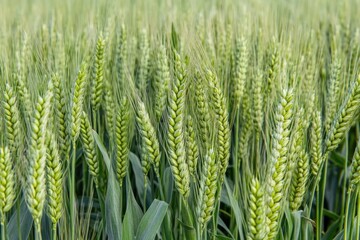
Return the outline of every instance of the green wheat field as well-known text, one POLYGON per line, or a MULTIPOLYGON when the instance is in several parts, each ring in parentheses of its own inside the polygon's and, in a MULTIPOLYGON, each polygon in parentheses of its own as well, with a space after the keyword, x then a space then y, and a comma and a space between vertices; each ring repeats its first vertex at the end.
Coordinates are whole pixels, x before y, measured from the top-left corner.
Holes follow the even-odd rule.
POLYGON ((121 240, 297 240, 360 240, 360 2, 356 0, 181 0, 27 0, 0 0, 0 240, 121 240))

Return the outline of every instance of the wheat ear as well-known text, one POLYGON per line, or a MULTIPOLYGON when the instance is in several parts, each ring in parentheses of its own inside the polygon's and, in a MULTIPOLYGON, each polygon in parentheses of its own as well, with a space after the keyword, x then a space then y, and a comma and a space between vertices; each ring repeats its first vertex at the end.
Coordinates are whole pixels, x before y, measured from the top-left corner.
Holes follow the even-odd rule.
POLYGON ((158 177, 159 175, 159 168, 161 155, 160 154, 160 149, 158 140, 156 136, 156 132, 154 128, 151 123, 151 121, 145 107, 144 103, 139 100, 138 101, 137 105, 136 118, 137 126, 139 130, 142 140, 143 146, 149 161, 154 165, 155 171, 158 177))
POLYGON ((358 111, 360 104, 360 73, 355 81, 352 85, 348 94, 345 100, 341 106, 332 123, 329 131, 327 136, 325 140, 325 147, 324 155, 336 149, 336 148, 343 139, 345 134, 351 126, 353 122, 354 118, 358 111))
POLYGON ((47 189, 48 203, 47 201, 48 209, 48 214, 52 222, 54 228, 56 228, 56 225, 62 215, 63 193, 63 171, 57 144, 54 134, 48 131, 47 142, 47 158, 46 162, 47 176, 47 189))
POLYGON ((170 73, 168 63, 165 46, 161 45, 159 48, 159 51, 157 55, 156 64, 155 68, 154 81, 152 82, 153 86, 152 86, 155 92, 154 97, 154 109, 157 121, 159 121, 166 107, 167 94, 169 89, 170 79, 170 73))
POLYGON ((209 82, 211 88, 213 108, 216 116, 217 128, 217 157, 220 162, 220 175, 223 179, 227 168, 230 155, 230 128, 228 120, 228 114, 226 106, 226 101, 224 96, 223 96, 219 81, 215 74, 208 70, 206 75, 209 82))
POLYGON ((214 209, 216 197, 218 178, 218 165, 216 159, 214 149, 210 149, 208 155, 204 158, 203 169, 200 182, 200 188, 198 197, 199 201, 198 205, 197 212, 198 221, 201 227, 201 230, 205 228, 207 223, 210 219, 212 215, 214 209))
POLYGON ((321 113, 318 111, 314 111, 312 121, 310 140, 311 146, 311 169, 313 176, 317 176, 318 172, 323 160, 322 155, 322 125, 321 113))
POLYGON ((195 132, 193 126, 193 122, 192 118, 189 114, 187 117, 186 134, 185 139, 186 145, 187 161, 189 169, 190 174, 195 180, 196 173, 197 163, 199 155, 198 147, 197 145, 195 132))
POLYGON ((174 72, 175 76, 172 83, 168 106, 167 128, 168 158, 175 181, 176 186, 181 195, 186 198, 189 196, 190 188, 189 184, 190 182, 190 176, 187 164, 183 129, 184 129, 185 104, 186 92, 186 85, 187 79, 185 70, 179 54, 174 49, 174 72))
POLYGON ((249 217, 248 226, 249 231, 247 239, 252 240, 260 240, 265 239, 266 232, 265 230, 266 216, 265 205, 264 190, 259 181, 256 177, 253 177, 250 183, 250 195, 248 200, 249 204, 248 213, 249 217))
POLYGON ((83 109, 85 95, 86 87, 86 67, 87 67, 85 63, 83 63, 79 72, 72 91, 72 99, 71 104, 72 102, 71 111, 71 134, 72 142, 75 143, 80 133, 80 126, 82 117, 81 116, 83 109))
POLYGON ((115 134, 116 138, 116 171, 118 179, 120 185, 122 187, 123 179, 126 175, 128 167, 129 159, 129 132, 130 118, 129 105, 128 101, 125 97, 122 98, 116 118, 115 134))
POLYGON ((30 163, 28 173, 26 188, 26 202, 34 220, 37 231, 40 231, 40 223, 46 197, 46 143, 46 133, 50 110, 50 106, 52 95, 52 87, 50 87, 44 99, 40 95, 36 105, 31 128, 30 149, 30 163))
POLYGON ((95 61, 92 78, 93 78, 91 94, 91 102, 93 110, 96 111, 98 110, 101 104, 103 92, 103 85, 104 65, 105 41, 101 33, 97 41, 96 50, 95 61))
POLYGON ((13 165, 11 160, 10 151, 7 147, 0 147, 0 175, 1 179, 0 184, 0 220, 3 223, 5 217, 5 213, 9 211, 12 207, 13 206, 16 194, 15 193, 15 177, 13 173, 13 165))
POLYGON ((84 152, 85 156, 85 159, 88 165, 90 174, 92 177, 94 181, 96 187, 99 188, 99 164, 96 151, 96 147, 94 139, 92 132, 91 124, 90 123, 88 117, 85 112, 82 112, 80 126, 80 130, 81 134, 80 134, 83 145, 84 152))
POLYGON ((276 127, 272 136, 273 140, 269 165, 268 189, 267 189, 270 198, 268 205, 269 210, 267 215, 267 219, 269 231, 268 236, 269 239, 275 239, 277 234, 282 214, 281 209, 281 204, 284 192, 284 186, 287 167, 287 160, 289 148, 290 125, 292 120, 293 94, 292 89, 282 91, 279 105, 278 106, 275 113, 275 117, 276 127))
POLYGON ((63 156, 67 156, 70 146, 69 142, 69 138, 67 130, 68 124, 67 117, 68 115, 66 103, 66 95, 65 91, 58 74, 54 74, 52 78, 52 79, 54 86, 54 108, 55 110, 54 123, 56 131, 56 135, 59 143, 59 148, 60 152, 63 156))

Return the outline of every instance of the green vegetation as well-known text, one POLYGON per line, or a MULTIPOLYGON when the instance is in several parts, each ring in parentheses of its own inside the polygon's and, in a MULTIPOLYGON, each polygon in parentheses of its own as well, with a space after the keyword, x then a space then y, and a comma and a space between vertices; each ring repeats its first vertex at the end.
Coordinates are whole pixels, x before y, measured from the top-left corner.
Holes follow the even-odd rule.
POLYGON ((358 15, 359 1, 311 0, 183 1, 164 0, 144 1, 123 0, 86 1, 54 0, 12 1, 0 0, 0 240, 31 239, 139 239, 143 240, 208 239, 272 240, 277 239, 360 239, 360 21, 358 15))

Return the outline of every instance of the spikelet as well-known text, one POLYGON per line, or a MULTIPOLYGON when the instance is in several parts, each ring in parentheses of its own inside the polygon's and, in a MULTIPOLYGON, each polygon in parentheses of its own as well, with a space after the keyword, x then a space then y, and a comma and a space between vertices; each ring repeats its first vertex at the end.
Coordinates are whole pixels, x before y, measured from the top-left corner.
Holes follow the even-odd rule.
POLYGON ((73 144, 75 143, 80 133, 80 126, 82 117, 81 116, 83 109, 85 95, 86 87, 86 65, 87 64, 83 63, 79 72, 72 91, 72 99, 71 104, 72 102, 71 111, 71 136, 73 144))
MULTIPOLYGON (((151 121, 145 107, 144 103, 139 100, 137 104, 136 119, 138 129, 141 136, 142 141, 144 149, 143 150, 145 151, 149 161, 154 165, 155 171, 157 175, 158 177, 159 175, 159 168, 161 155, 160 154, 160 149, 158 140, 156 136, 156 132, 154 128, 151 123, 151 121)), ((145 172, 146 176, 147 172, 145 172)))
POLYGON ((307 181, 308 180, 309 170, 309 158, 307 154, 303 148, 299 156, 299 160, 297 162, 297 167, 296 165, 295 171, 292 177, 292 183, 291 181, 289 200, 290 208, 293 212, 294 211, 298 210, 301 205, 302 202, 305 194, 307 181))
POLYGON ((246 40, 242 37, 242 38, 236 40, 236 45, 234 61, 234 67, 232 75, 232 81, 233 83, 231 88, 232 92, 232 94, 233 110, 236 111, 240 106, 241 101, 244 93, 246 77, 248 65, 248 53, 246 40))
POLYGON ((4 216, 6 212, 8 212, 12 207, 14 203, 15 197, 15 177, 13 173, 13 166, 11 160, 10 152, 8 148, 6 147, 0 147, 0 180, 1 178, 0 185, 0 220, 3 221, 5 216, 4 216))
POLYGON ((47 157, 46 161, 47 177, 47 193, 48 199, 47 203, 48 207, 47 211, 49 217, 52 222, 54 228, 56 228, 56 225, 62 215, 63 193, 63 181, 62 164, 60 160, 60 157, 56 140, 54 134, 48 131, 47 142, 47 157))
POLYGON ((282 213, 281 210, 281 202, 284 192, 285 178, 287 167, 287 161, 289 145, 290 126, 292 119, 293 93, 291 89, 282 91, 280 102, 275 113, 275 120, 276 126, 273 135, 273 139, 270 159, 268 173, 268 187, 267 191, 270 197, 268 205, 269 210, 267 214, 267 222, 269 230, 268 237, 270 240, 275 238, 277 234, 282 213))
POLYGON ((50 87, 44 99, 39 95, 33 116, 30 139, 30 162, 28 172, 25 197, 30 212, 34 220, 36 228, 39 230, 46 196, 46 163, 46 133, 50 110, 50 106, 52 95, 52 87, 50 87))
POLYGON ((193 122, 192 118, 189 114, 187 117, 186 133, 185 140, 186 144, 187 162, 189 169, 190 175, 195 179, 198 157, 199 157, 198 146, 197 147, 195 132, 193 126, 193 122))
POLYGON ((203 165, 203 171, 201 176, 199 194, 198 198, 199 202, 197 205, 197 220, 201 227, 201 230, 205 228, 207 223, 210 219, 212 215, 214 210, 216 197, 218 176, 219 172, 218 171, 218 165, 216 159, 214 149, 210 149, 204 160, 203 165))
POLYGON ((250 183, 250 195, 248 201, 249 201, 248 216, 249 220, 248 221, 249 226, 248 227, 249 231, 247 240, 260 240, 265 239, 265 235, 266 233, 265 228, 266 218, 265 205, 264 190, 259 181, 256 177, 253 177, 250 183))
POLYGON ((101 33, 97 40, 95 61, 92 79, 91 102, 93 110, 96 111, 98 110, 101 104, 103 92, 103 88, 104 62, 104 55, 105 41, 101 33))
POLYGON ((164 111, 166 106, 167 94, 169 89, 170 79, 170 75, 168 63, 165 46, 161 45, 158 50, 155 68, 154 80, 152 81, 153 87, 152 85, 154 92, 155 90, 154 99, 154 109, 157 121, 159 121, 164 111))
POLYGON ((123 179, 126 175, 128 167, 129 159, 129 130, 128 130, 130 123, 130 119, 129 104, 126 98, 124 96, 120 103, 119 109, 116 118, 115 130, 116 142, 115 140, 116 148, 116 172, 120 186, 122 187, 123 179))
POLYGON ((57 139, 59 143, 59 148, 60 152, 63 156, 67 156, 69 149, 69 138, 67 130, 68 125, 67 116, 68 116, 66 104, 66 98, 64 86, 61 84, 61 80, 57 74, 54 74, 52 78, 53 83, 54 87, 54 108, 55 114, 54 119, 54 123, 57 139))
POLYGON ((313 175, 316 176, 318 175, 319 169, 322 163, 323 158, 322 157, 322 126, 321 113, 318 111, 314 111, 311 129, 311 139, 310 137, 311 145, 311 170, 313 175))
POLYGON ((329 131, 326 137, 325 142, 326 147, 324 153, 324 155, 336 149, 339 143, 342 141, 345 134, 348 131, 352 124, 359 108, 360 104, 359 105, 360 99, 360 74, 359 74, 356 81, 353 83, 349 92, 335 117, 334 121, 332 123, 329 131))
POLYGON ((11 153, 15 156, 17 155, 18 149, 21 142, 21 123, 20 114, 18 106, 17 97, 13 90, 13 88, 7 83, 5 87, 3 105, 5 121, 6 133, 6 137, 8 144, 9 149, 11 153))
POLYGON ((220 175, 222 179, 225 174, 227 168, 230 155, 230 129, 228 119, 228 115, 226 106, 226 101, 223 95, 221 90, 219 81, 214 73, 208 70, 206 74, 208 80, 211 88, 211 97, 214 111, 216 116, 217 128, 217 157, 220 162, 220 175))
POLYGON ((94 137, 93 137, 91 125, 87 116, 85 112, 82 112, 80 120, 80 130, 81 134, 80 134, 83 146, 84 153, 85 155, 85 159, 88 165, 90 174, 92 177, 94 181, 96 187, 99 188, 99 164, 96 151, 96 147, 94 137))
POLYGON ((196 72, 196 77, 198 81, 195 85, 195 99, 196 103, 195 107, 197 120, 199 127, 199 132, 200 136, 199 137, 201 141, 203 151, 206 152, 208 151, 210 135, 210 118, 208 102, 204 84, 201 80, 200 72, 196 72))
POLYGON ((174 72, 175 76, 172 83, 171 93, 170 94, 167 112, 168 112, 167 123, 168 158, 174 178, 176 187, 182 196, 186 198, 189 196, 190 188, 190 176, 187 164, 183 129, 184 129, 185 100, 186 96, 186 82, 187 78, 185 70, 179 54, 174 49, 174 72))

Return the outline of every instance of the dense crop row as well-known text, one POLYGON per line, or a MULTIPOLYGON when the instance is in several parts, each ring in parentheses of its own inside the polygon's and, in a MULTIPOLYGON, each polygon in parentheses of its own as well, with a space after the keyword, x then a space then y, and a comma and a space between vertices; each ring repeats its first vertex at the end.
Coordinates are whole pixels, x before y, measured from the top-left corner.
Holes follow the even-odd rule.
POLYGON ((309 6, 310 1, 276 1, 272 4, 258 0, 248 1, 241 5, 231 1, 170 2, 142 3, 103 1, 87 3, 82 1, 49 3, 38 0, 24 5, 3 4, 0 33, 0 93, 1 98, 0 165, 0 214, 2 239, 287 239, 358 239, 360 235, 360 143, 359 139, 360 79, 359 65, 360 29, 353 10, 358 4, 354 1, 319 1, 309 6))

